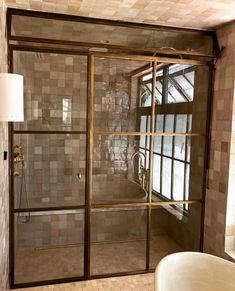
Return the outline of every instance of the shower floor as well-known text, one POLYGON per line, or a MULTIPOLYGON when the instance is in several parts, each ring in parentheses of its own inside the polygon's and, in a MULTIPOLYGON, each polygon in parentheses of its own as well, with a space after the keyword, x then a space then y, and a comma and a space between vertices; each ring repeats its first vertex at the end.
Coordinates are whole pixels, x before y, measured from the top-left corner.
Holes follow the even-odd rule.
MULTIPOLYGON (((63 278, 83 276, 83 259, 84 249, 82 245, 78 246, 69 246, 56 248, 38 249, 27 248, 17 249, 17 253, 15 259, 15 283, 24 283, 36 281, 40 281, 63 278)), ((140 240, 138 241, 116 242, 108 242, 92 244, 91 247, 91 275, 107 274, 140 270, 145 270, 146 240, 140 240)), ((150 262, 151 268, 154 268, 161 259, 168 254, 175 252, 182 251, 181 247, 170 237, 167 235, 157 235, 151 241, 151 249, 150 262)))

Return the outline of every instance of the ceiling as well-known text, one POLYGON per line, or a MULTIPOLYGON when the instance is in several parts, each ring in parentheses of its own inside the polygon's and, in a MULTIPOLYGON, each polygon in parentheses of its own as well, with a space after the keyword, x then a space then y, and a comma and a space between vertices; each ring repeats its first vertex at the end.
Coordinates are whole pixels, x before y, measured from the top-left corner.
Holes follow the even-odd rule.
POLYGON ((235 0, 5 0, 8 7, 38 10, 84 16, 117 20, 155 24, 171 25, 176 26, 196 28, 207 29, 215 28, 225 23, 235 19, 235 0))

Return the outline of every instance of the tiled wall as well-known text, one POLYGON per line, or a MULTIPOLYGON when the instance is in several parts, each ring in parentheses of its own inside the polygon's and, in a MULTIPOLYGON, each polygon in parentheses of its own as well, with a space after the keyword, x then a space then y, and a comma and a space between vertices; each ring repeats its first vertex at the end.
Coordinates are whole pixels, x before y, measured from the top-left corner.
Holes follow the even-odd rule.
MULTIPOLYGON (((234 148, 232 143, 231 145, 231 134, 233 115, 234 84, 235 72, 235 24, 234 22, 219 29, 217 33, 220 46, 226 46, 222 58, 218 60, 216 67, 216 71, 214 93, 213 122, 212 123, 212 137, 210 163, 209 178, 209 188, 207 192, 205 226, 205 236, 204 251, 223 257, 228 258, 225 252, 226 213, 228 188, 230 151, 230 145, 233 152, 234 148)), ((234 196, 234 191, 232 195, 234 196)))
MULTIPOLYGON (((0 290, 6 289, 8 284, 8 209, 9 205, 8 198, 9 198, 8 191, 8 162, 3 160, 3 151, 8 149, 7 148, 8 132, 8 128, 7 123, 0 122, 0 220, 1 224, 0 229, 0 290)), ((5 31, 5 8, 4 1, 0 0, 0 72, 6 72, 7 68, 6 63, 6 54, 5 31)))

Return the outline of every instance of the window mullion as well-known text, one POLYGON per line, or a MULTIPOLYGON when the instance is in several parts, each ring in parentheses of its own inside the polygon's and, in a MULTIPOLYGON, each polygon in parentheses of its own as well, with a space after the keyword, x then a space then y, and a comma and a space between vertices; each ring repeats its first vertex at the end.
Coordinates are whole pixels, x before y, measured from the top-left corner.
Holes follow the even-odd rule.
MULTIPOLYGON (((171 200, 173 200, 174 183, 174 165, 175 149, 175 136, 173 136, 172 139, 172 155, 171 172, 171 200)), ((175 134, 176 128, 176 114, 174 114, 173 125, 173 131, 175 134)))

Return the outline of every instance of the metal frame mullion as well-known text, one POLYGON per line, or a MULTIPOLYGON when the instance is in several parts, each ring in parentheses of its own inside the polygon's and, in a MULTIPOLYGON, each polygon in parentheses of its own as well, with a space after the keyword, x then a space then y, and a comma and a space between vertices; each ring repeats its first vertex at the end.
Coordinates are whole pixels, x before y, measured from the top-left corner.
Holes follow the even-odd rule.
MULTIPOLYGON (((174 183, 174 165, 175 149, 175 136, 173 136, 172 139, 172 154, 171 171, 171 200, 173 200, 174 183)), ((173 123, 173 132, 177 131, 176 130, 176 114, 172 115, 174 116, 173 123)))
MULTIPOLYGON (((168 69, 169 68, 165 67, 163 69, 163 76, 162 93, 162 105, 165 105, 166 103, 167 94, 168 90, 168 86, 167 77, 166 79, 168 69)), ((163 155, 164 141, 164 137, 162 134, 161 139, 161 151, 160 168, 160 194, 163 195, 162 192, 163 180, 162 182, 163 176, 162 177, 163 165, 163 155)), ((165 115, 163 112, 163 134, 164 132, 165 134, 166 113, 165 115)))
POLYGON ((91 206, 92 184, 92 178, 93 146, 93 135, 94 113, 94 73, 95 59, 93 55, 89 55, 88 60, 88 70, 87 72, 88 76, 88 80, 87 84, 88 84, 87 90, 88 106, 87 105, 88 115, 87 128, 88 132, 87 137, 88 144, 87 145, 87 183, 86 185, 87 189, 86 194, 86 198, 85 203, 86 201, 85 233, 84 260, 84 274, 86 279, 90 278, 90 267, 91 237, 91 206))
MULTIPOLYGON (((184 187, 183 200, 186 200, 186 185, 187 187, 186 182, 188 181, 186 181, 187 165, 190 165, 190 161, 187 161, 188 149, 188 141, 190 137, 186 136, 185 137, 185 155, 184 162, 185 160, 184 165, 184 187)), ((189 129, 189 125, 190 119, 188 113, 187 115, 186 129, 186 133, 187 133, 189 129)), ((185 211, 186 209, 185 204, 183 204, 183 207, 185 211)))
MULTIPOLYGON (((151 244, 150 246, 151 238, 151 213, 152 205, 151 207, 152 199, 152 194, 153 166, 153 159, 154 141, 154 137, 152 134, 150 137, 149 159, 149 177, 147 177, 148 181, 148 188, 149 186, 148 193, 148 202, 149 204, 147 214, 147 236, 146 257, 146 269, 149 270, 150 268, 150 250, 151 244)), ((150 120, 151 120, 150 132, 154 134, 155 128, 155 105, 156 97, 155 99, 156 91, 156 79, 157 63, 155 60, 152 65, 153 65, 153 69, 152 88, 152 99, 150 120)))

